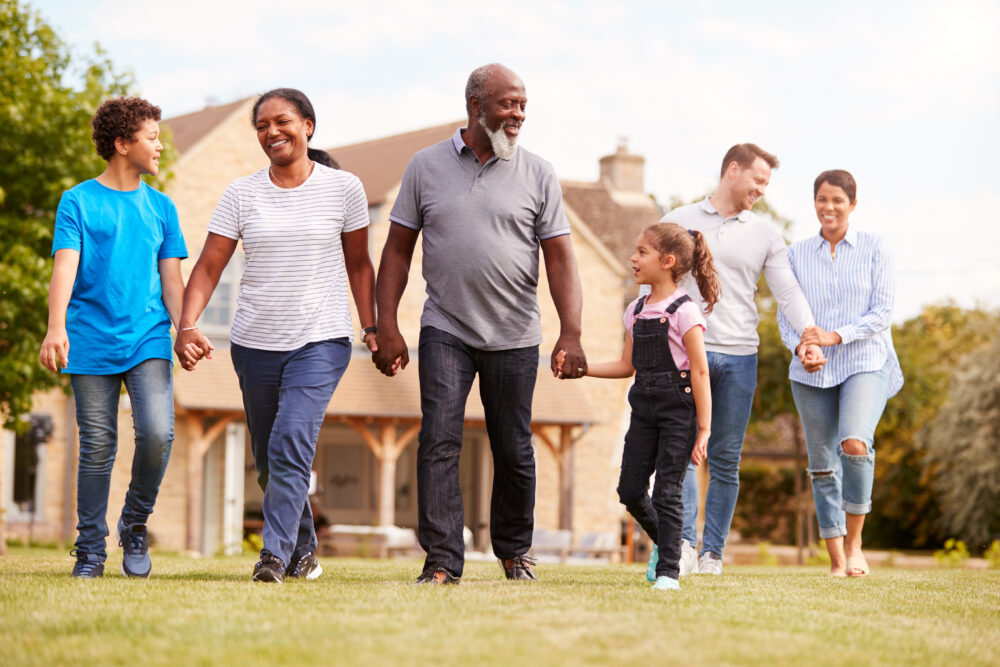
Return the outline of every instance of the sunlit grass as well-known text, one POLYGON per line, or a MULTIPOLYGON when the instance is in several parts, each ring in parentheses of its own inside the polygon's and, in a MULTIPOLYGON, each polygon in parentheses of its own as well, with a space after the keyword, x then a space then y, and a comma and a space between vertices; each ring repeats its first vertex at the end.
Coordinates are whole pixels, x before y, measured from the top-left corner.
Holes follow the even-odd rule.
POLYGON ((322 559, 325 574, 316 581, 268 585, 250 583, 253 557, 198 559, 154 553, 154 576, 148 580, 127 580, 119 574, 120 557, 112 556, 103 580, 71 580, 72 561, 64 552, 16 549, 0 560, 0 651, 3 665, 103 664, 427 664, 553 665, 572 664, 956 664, 996 664, 1000 653, 1000 571, 879 569, 865 580, 831 579, 822 568, 727 567, 723 577, 686 577, 679 592, 650 591, 640 565, 599 567, 539 566, 540 583, 507 583, 496 563, 469 563, 460 586, 436 587, 411 585, 421 566, 417 561, 322 559))

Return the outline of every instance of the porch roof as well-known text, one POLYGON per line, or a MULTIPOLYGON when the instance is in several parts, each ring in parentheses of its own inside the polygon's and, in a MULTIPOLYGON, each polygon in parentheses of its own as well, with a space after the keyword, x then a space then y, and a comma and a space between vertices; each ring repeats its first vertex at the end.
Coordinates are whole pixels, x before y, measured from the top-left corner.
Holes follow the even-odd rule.
MULTIPOLYGON (((393 378, 385 377, 375 369, 367 353, 362 352, 354 355, 327 409, 327 417, 421 419, 417 367, 419 359, 413 358, 406 369, 393 378)), ((193 372, 178 370, 174 378, 175 404, 184 411, 243 412, 242 396, 237 378, 232 366, 229 350, 218 349, 214 352, 212 360, 203 360, 193 372)), ((593 424, 595 413, 579 383, 574 381, 561 381, 552 377, 547 365, 540 365, 533 400, 532 422, 539 424, 593 424)), ((484 422, 484 411, 480 400, 477 380, 470 392, 466 407, 466 422, 484 422)))

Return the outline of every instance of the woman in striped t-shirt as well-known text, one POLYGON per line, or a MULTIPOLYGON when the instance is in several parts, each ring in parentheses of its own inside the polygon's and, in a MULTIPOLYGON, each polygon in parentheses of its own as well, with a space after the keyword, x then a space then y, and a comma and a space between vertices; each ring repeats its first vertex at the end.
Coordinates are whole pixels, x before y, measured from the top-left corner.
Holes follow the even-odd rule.
POLYGON ((276 89, 262 95, 253 106, 253 121, 261 147, 270 160, 270 167, 234 181, 225 191, 210 221, 207 239, 187 287, 176 350, 183 366, 190 371, 202 356, 209 356, 213 346, 195 325, 240 239, 246 258, 231 335, 232 360, 241 386, 259 484, 264 491, 263 549, 253 574, 254 581, 280 582, 287 576, 314 580, 323 572, 315 556, 317 542, 307 493, 317 439, 329 401, 350 360, 353 328, 348 300, 349 283, 370 351, 375 349, 374 271, 368 252, 367 198, 357 176, 322 165, 320 152, 307 147, 315 128, 315 114, 307 96, 294 89, 276 89))
POLYGON ((816 319, 816 326, 807 328, 801 340, 779 309, 778 321, 784 343, 795 352, 800 345, 821 344, 828 363, 810 374, 794 355, 789 369, 793 395, 805 435, 820 535, 825 541, 831 560, 832 576, 866 576, 870 570, 861 550, 861 534, 865 516, 870 510, 874 468, 873 435, 888 398, 900 389, 903 379, 891 338, 891 319, 894 297, 891 258, 883 240, 873 233, 855 230, 849 223, 849 216, 856 206, 856 182, 847 171, 833 170, 821 173, 814 182, 814 205, 821 227, 820 234, 791 245, 788 258, 816 319))

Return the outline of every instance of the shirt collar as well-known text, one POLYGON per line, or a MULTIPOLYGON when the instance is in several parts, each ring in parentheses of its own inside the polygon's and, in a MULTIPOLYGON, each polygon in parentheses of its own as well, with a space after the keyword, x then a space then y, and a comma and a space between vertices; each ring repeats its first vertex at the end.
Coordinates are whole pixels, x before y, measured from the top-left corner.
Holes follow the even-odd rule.
MULTIPOLYGON (((858 234, 853 225, 849 225, 845 237, 841 240, 852 247, 857 247, 858 241, 858 234)), ((814 245, 817 250, 822 249, 829 246, 829 242, 823 237, 821 232, 816 234, 814 245)))
MULTIPOLYGON (((717 215, 721 218, 724 216, 717 210, 711 202, 710 197, 706 197, 700 204, 701 208, 706 212, 710 214, 717 215)), ((750 221, 752 214, 750 210, 742 210, 734 217, 740 222, 745 223, 750 221)))
POLYGON ((462 137, 462 133, 467 129, 463 127, 459 127, 455 132, 452 137, 452 142, 455 149, 458 154, 461 154, 463 148, 468 148, 464 141, 462 137))

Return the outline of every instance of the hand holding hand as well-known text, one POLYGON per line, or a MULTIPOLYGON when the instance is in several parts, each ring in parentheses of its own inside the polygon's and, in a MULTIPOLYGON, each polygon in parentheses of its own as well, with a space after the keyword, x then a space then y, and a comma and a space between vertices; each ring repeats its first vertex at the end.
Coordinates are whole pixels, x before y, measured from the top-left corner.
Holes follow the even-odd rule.
POLYGON ((828 332, 816 325, 807 326, 801 338, 801 345, 808 345, 831 346, 840 344, 842 341, 840 335, 835 332, 828 332))
POLYGON ((407 345, 398 329, 389 329, 381 326, 378 332, 374 336, 374 347, 369 348, 372 354, 372 360, 380 372, 387 376, 394 376, 400 370, 405 368, 409 361, 407 345))
POLYGON ((47 333, 41 347, 39 356, 40 362, 46 369, 54 372, 58 372, 65 369, 68 365, 68 355, 69 345, 68 336, 64 327, 59 329, 50 329, 47 333))
POLYGON ((827 362, 820 346, 814 343, 809 344, 805 343, 800 343, 798 350, 798 357, 805 370, 810 373, 814 373, 824 366, 827 362))
POLYGON ((212 359, 212 354, 214 347, 210 340, 197 328, 189 328, 179 332, 174 346, 174 350, 183 368, 188 371, 192 371, 200 359, 205 358, 212 359))
POLYGON ((562 379, 577 379, 587 374, 587 363, 580 339, 576 337, 563 335, 559 338, 552 352, 550 366, 554 377, 562 379))

